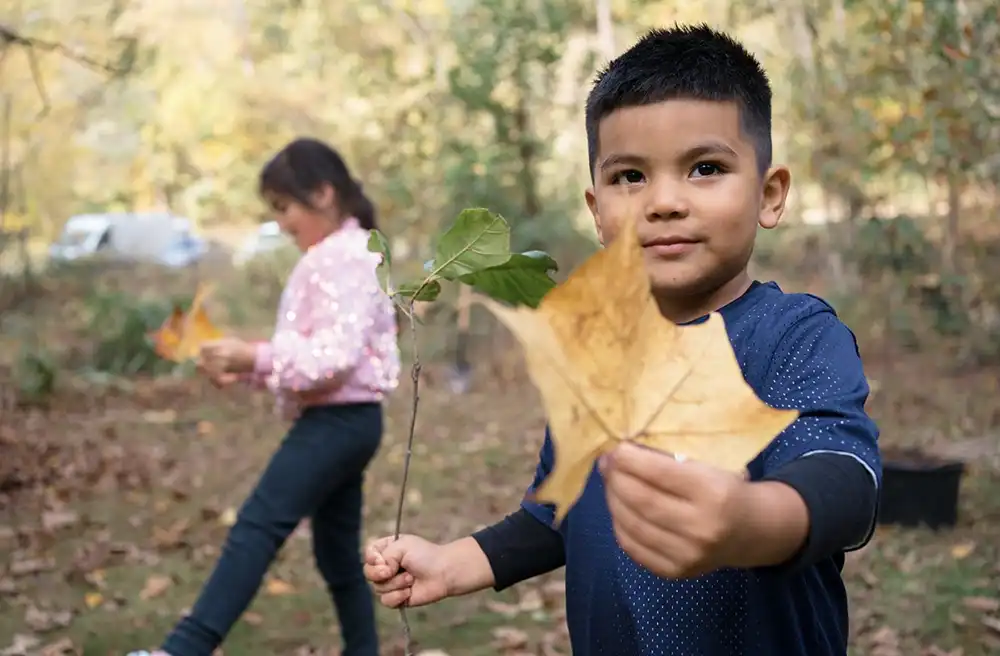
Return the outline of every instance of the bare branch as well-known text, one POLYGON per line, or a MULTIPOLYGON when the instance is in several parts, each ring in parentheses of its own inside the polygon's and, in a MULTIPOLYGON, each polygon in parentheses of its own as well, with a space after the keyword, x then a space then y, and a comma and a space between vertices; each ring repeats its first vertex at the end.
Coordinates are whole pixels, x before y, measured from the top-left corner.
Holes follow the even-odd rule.
POLYGON ((99 61, 83 53, 79 52, 60 42, 42 40, 34 37, 24 36, 13 28, 7 25, 0 24, 0 50, 5 50, 7 46, 14 45, 21 46, 29 50, 39 50, 47 52, 56 52, 75 62, 97 71, 117 76, 126 74, 128 70, 107 62, 99 61))
POLYGON ((42 106, 38 119, 48 114, 50 107, 49 99, 38 62, 37 51, 56 52, 82 65, 97 71, 110 74, 117 77, 127 74, 129 70, 106 62, 100 62, 61 43, 47 41, 31 37, 26 37, 7 25, 0 24, 0 66, 8 53, 8 46, 19 46, 24 48, 29 61, 29 66, 42 106))

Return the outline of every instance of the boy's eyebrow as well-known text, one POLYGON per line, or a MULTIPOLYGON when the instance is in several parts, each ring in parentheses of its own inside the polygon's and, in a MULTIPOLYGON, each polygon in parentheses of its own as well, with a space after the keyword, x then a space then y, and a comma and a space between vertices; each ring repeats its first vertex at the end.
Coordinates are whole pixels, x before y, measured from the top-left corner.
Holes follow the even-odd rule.
POLYGON ((691 160, 708 155, 723 155, 736 158, 739 157, 738 153, 731 147, 723 142, 712 140, 695 146, 687 150, 683 156, 683 160, 691 160))
MULTIPOLYGON (((723 156, 738 158, 738 154, 733 148, 721 141, 711 140, 694 146, 684 151, 679 159, 683 161, 689 161, 710 155, 723 156)), ((600 170, 606 170, 612 167, 623 165, 641 167, 648 163, 648 159, 640 155, 628 154, 612 154, 603 160, 600 166, 600 170)))
POLYGON ((647 163, 647 159, 639 155, 623 154, 611 154, 602 161, 600 167, 601 171, 617 166, 628 166, 628 165, 640 167, 647 163))

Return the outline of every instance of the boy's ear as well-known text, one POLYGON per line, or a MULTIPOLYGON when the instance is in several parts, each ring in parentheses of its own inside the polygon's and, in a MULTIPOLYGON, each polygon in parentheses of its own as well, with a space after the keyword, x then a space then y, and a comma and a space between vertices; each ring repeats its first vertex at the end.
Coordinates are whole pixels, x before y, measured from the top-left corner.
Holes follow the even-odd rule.
POLYGON ((585 189, 585 200, 594 220, 595 228, 599 241, 602 247, 605 245, 604 242, 601 220, 593 187, 592 186, 585 189))
POLYGON ((790 170, 783 166, 777 166, 769 169, 765 174, 758 222, 761 227, 767 229, 775 228, 781 220, 786 204, 791 182, 790 170))

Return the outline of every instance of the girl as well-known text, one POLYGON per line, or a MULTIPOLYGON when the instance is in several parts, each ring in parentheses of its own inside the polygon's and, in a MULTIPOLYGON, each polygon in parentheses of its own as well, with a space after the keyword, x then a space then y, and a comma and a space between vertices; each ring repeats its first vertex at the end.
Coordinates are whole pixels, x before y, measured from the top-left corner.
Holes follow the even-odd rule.
POLYGON ((280 410, 294 422, 239 513, 215 569, 190 614, 182 619, 154 656, 210 656, 253 599, 270 564, 285 541, 303 518, 310 517, 315 560, 333 599, 343 635, 343 656, 377 656, 379 651, 372 598, 362 574, 360 542, 363 475, 382 438, 382 399, 398 385, 399 365, 393 304, 379 287, 375 271, 379 256, 367 251, 368 231, 375 227, 375 210, 339 155, 324 142, 300 138, 287 145, 261 171, 259 187, 281 227, 304 253, 290 276, 280 302, 275 333, 269 342, 251 343, 229 338, 206 344, 201 351, 201 369, 220 387, 244 377, 265 385, 275 394, 280 410))

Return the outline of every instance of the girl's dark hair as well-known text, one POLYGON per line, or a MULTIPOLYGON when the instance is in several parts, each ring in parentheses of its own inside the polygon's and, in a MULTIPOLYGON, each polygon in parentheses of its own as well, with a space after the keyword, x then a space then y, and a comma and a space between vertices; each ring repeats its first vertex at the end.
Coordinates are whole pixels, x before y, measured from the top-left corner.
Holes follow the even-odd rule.
POLYGON ((265 164, 259 176, 259 194, 268 193, 290 197, 307 206, 311 206, 310 195, 318 190, 325 184, 331 185, 335 191, 341 212, 356 218, 362 228, 368 230, 376 228, 376 212, 373 204, 363 192, 361 183, 353 178, 345 162, 336 150, 320 140, 309 138, 298 138, 288 144, 265 164))

